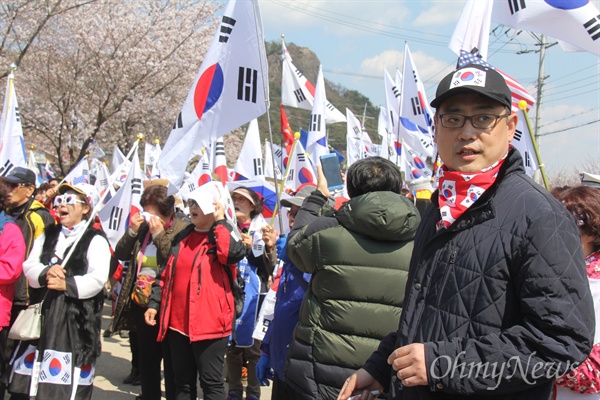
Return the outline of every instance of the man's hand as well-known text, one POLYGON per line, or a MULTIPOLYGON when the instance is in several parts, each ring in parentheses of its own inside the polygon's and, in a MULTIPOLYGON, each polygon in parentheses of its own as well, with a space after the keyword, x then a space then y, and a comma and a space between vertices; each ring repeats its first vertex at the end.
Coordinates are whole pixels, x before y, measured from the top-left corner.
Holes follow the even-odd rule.
POLYGON ((134 234, 137 234, 140 228, 140 227, 145 220, 144 219, 140 214, 141 213, 135 213, 131 218, 129 227, 134 234))
POLYGON ((146 324, 150 326, 155 326, 156 324, 156 320, 157 310, 150 308, 148 308, 144 314, 144 319, 146 324))
POLYGON ((250 248, 251 247, 253 242, 252 237, 250 234, 247 234, 241 233, 242 239, 242 241, 246 247, 250 248))
POLYGON ((327 198, 331 197, 328 187, 328 183, 326 178, 323 172, 322 167, 321 165, 317 165, 317 190, 318 190, 327 198))
POLYGON ((361 368, 349 377, 345 382, 343 387, 338 395, 337 400, 346 400, 353 395, 361 395, 360 400, 369 400, 377 398, 370 391, 375 390, 383 391, 382 385, 371 375, 365 370, 361 368))
POLYGON ((397 377, 401 380, 404 386, 424 386, 428 385, 428 379, 425 358, 425 353, 424 344, 420 343, 416 343, 397 348, 388 358, 388 362, 397 373, 397 377))

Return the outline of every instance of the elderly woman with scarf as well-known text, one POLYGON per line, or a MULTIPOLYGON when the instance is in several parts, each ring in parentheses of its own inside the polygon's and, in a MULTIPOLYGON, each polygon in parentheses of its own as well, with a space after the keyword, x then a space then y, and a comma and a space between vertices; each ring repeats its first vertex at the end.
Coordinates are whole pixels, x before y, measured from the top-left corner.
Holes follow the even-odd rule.
POLYGON ((99 199, 94 186, 83 184, 73 185, 63 184, 58 189, 54 204, 59 224, 47 229, 45 233, 36 239, 28 259, 24 262, 23 270, 32 288, 45 288, 42 310, 43 322, 39 340, 20 343, 16 350, 8 389, 10 393, 25 394, 37 399, 91 399, 96 360, 101 355, 101 316, 104 298, 103 287, 108 278, 110 258, 109 244, 104 234, 87 223, 92 213, 93 204, 99 199), (30 392, 31 379, 39 381, 35 393, 30 392), (66 263, 62 261, 74 245, 75 247, 66 263), (33 367, 39 362, 39 370, 33 367))

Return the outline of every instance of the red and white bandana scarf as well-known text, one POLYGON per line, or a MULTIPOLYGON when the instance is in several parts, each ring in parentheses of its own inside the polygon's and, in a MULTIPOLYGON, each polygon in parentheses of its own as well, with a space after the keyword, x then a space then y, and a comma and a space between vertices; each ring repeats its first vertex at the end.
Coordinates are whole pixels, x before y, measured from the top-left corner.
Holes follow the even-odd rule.
POLYGON ((495 182, 499 170, 506 156, 491 166, 477 173, 465 173, 457 171, 450 171, 443 163, 438 170, 438 197, 441 219, 437 224, 437 229, 448 228, 457 219, 495 182))

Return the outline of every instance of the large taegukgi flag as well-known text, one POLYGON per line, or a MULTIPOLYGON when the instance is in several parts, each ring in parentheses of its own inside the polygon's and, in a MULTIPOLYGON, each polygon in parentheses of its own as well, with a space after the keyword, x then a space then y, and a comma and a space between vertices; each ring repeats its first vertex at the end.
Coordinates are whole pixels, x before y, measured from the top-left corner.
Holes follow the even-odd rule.
POLYGON ((259 129, 257 120, 253 119, 249 124, 243 145, 237 161, 234 167, 235 176, 235 180, 244 180, 258 178, 265 178, 264 168, 259 129))
POLYGON ((548 35, 559 40, 562 50, 573 51, 587 51, 600 56, 600 11, 588 0, 495 0, 493 6, 492 21, 518 29, 522 29, 548 35))
POLYGON ((5 176, 16 166, 27 167, 26 155, 24 145, 23 133, 17 100, 14 88, 14 76, 11 72, 8 77, 7 87, 2 115, 0 122, 0 176, 5 176))
POLYGON ((222 136, 266 112, 266 85, 268 67, 265 54, 263 32, 257 0, 230 0, 198 74, 159 158, 158 165, 160 176, 167 179, 177 187, 181 185, 187 163, 192 153, 206 147, 222 136))
MULTIPOLYGON (((312 110, 314 106, 314 101, 316 96, 315 91, 315 86, 293 65, 291 57, 282 38, 282 104, 292 107, 312 110)), ((327 100, 326 105, 326 111, 325 116, 328 123, 345 122, 345 116, 327 100)))
POLYGON ((516 111, 518 117, 518 121, 514 137, 511 143, 522 155, 525 169, 527 176, 533 177, 536 170, 539 170, 539 164, 536 156, 531 133, 528 128, 523 111, 520 109, 516 111))

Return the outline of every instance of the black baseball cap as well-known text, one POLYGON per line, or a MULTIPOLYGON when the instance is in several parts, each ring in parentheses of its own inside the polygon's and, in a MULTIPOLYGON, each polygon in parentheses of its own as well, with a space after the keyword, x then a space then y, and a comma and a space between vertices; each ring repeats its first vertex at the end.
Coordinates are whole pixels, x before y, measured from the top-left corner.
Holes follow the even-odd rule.
POLYGON ((5 176, 6 181, 13 183, 20 183, 32 185, 35 185, 36 181, 36 174, 31 170, 27 168, 23 167, 16 167, 11 170, 9 174, 5 176))
POLYGON ((511 92, 502 75, 495 70, 491 68, 476 64, 469 64, 456 70, 444 77, 437 87, 435 99, 430 103, 432 107, 439 108, 444 101, 453 96, 460 93, 471 92, 475 92, 497 101, 510 109, 512 105, 512 97, 511 92))

